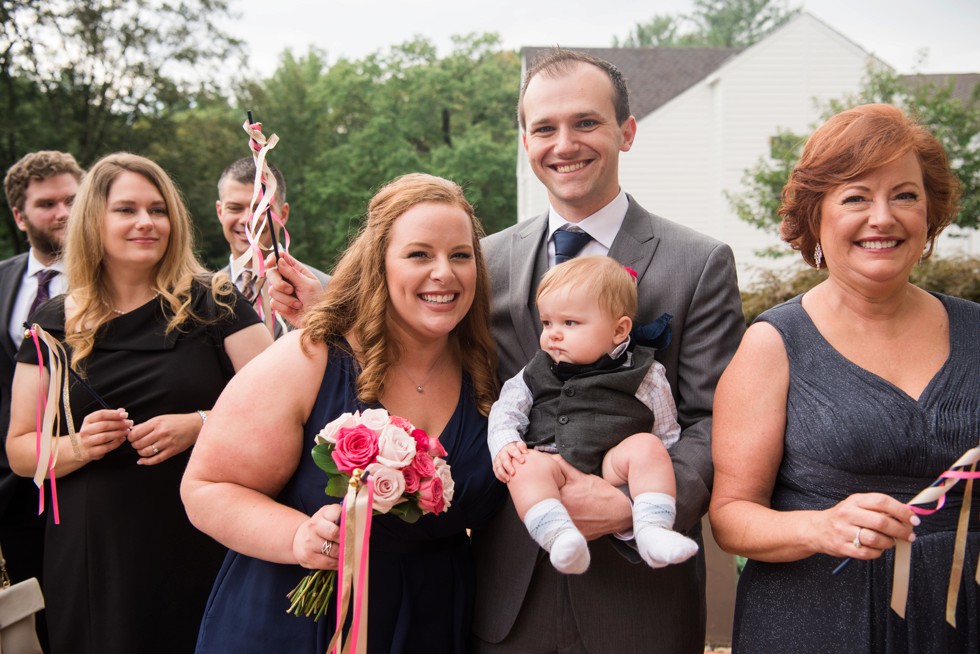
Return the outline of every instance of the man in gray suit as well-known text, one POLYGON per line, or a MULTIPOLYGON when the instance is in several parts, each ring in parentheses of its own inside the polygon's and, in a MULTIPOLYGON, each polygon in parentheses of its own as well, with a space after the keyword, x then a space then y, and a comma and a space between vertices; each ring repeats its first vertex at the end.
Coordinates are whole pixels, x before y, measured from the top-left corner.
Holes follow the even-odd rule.
MULTIPOLYGON (((572 51, 555 50, 537 61, 525 75, 518 110, 523 142, 532 168, 549 192, 550 212, 488 237, 483 241, 493 288, 491 324, 500 357, 499 377, 506 379, 517 373, 537 351, 541 329, 533 302, 538 281, 555 260, 554 232, 559 229, 582 230, 590 236, 579 254, 607 254, 638 272, 639 322, 651 321, 665 312, 672 314, 673 343, 656 356, 665 368, 677 404, 682 436, 670 451, 677 481, 677 514, 674 528, 701 542, 700 519, 707 510, 713 472, 710 455, 711 406, 716 382, 738 346, 744 327, 733 256, 728 246, 645 211, 618 186, 619 154, 630 150, 638 127, 630 112, 625 80, 612 64, 572 51)), ((624 492, 564 464, 569 481, 561 496, 577 527, 590 539, 591 565, 586 574, 570 576, 559 574, 530 537, 509 501, 491 524, 472 533, 477 576, 474 649, 480 652, 703 652, 705 625, 705 572, 703 552, 684 563, 653 570, 625 546, 631 527, 630 503, 624 492)))
MULTIPOLYGON (((18 228, 27 234, 30 249, 0 263, 0 323, 4 332, 0 340, 0 445, 5 445, 10 414, 11 384, 16 364, 14 357, 24 335, 24 324, 33 310, 46 299, 63 293, 68 288, 60 258, 67 221, 83 172, 72 155, 54 151, 40 151, 26 155, 10 168, 4 179, 4 191, 18 228)), ((38 490, 31 479, 18 477, 10 469, 4 447, 0 447, 0 541, 12 582, 42 576, 43 540, 46 516, 38 516, 38 490)), ((38 633, 46 647, 46 629, 42 612, 37 620, 38 633)))
MULTIPOLYGON (((248 221, 250 204, 254 188, 255 164, 251 156, 234 161, 225 169, 218 181, 218 199, 216 203, 216 213, 230 248, 229 264, 221 270, 227 273, 236 286, 248 299, 260 302, 260 294, 269 292, 249 266, 236 266, 236 260, 249 250, 250 246, 245 233, 245 226, 248 221)), ((286 200, 286 185, 281 170, 269 163, 270 170, 276 179, 277 189, 270 206, 285 226, 290 214, 290 206, 286 200)), ((319 270, 301 264, 293 259, 288 267, 291 274, 301 274, 309 277, 309 282, 318 291, 326 286, 330 277, 319 270)), ((271 235, 268 230, 263 232, 262 243, 265 248, 271 248, 271 235)), ((277 322, 274 326, 273 336, 278 339, 283 333, 281 325, 277 322)), ((278 296, 280 302, 289 301, 281 292, 278 296)), ((273 275, 274 281, 280 281, 278 276, 273 275)), ((274 291, 271 299, 278 299, 274 291)), ((287 324, 287 328, 292 328, 292 324, 287 324)), ((281 308, 274 304, 272 308, 281 308)))

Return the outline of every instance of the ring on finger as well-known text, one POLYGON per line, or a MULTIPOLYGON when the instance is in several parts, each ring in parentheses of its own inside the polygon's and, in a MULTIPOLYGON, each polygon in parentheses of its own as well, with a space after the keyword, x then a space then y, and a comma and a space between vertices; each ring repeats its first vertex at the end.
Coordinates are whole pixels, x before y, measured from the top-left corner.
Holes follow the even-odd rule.
POLYGON ((156 444, 151 445, 154 456, 155 455, 159 453, 159 450, 156 444))
POLYGON ((325 540, 322 546, 320 551, 324 556, 328 556, 332 550, 334 542, 325 540))
POLYGON ((852 543, 855 548, 861 548, 863 545, 861 541, 861 533, 864 528, 857 527, 856 535, 852 543))

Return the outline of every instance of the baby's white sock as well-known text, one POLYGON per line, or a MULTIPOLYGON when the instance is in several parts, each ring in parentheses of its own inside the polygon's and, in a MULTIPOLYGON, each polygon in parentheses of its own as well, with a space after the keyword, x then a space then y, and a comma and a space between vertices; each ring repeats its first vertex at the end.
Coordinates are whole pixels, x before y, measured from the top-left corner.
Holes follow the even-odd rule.
POLYGON ((526 513, 524 521, 531 536, 541 547, 550 553, 551 562, 558 571, 568 574, 581 574, 587 570, 590 562, 590 555, 587 542, 584 537, 576 528, 564 506, 557 499, 549 498, 535 504, 526 513))
POLYGON ((659 568, 687 560, 697 552, 698 546, 696 542, 672 530, 676 513, 675 499, 667 493, 640 493, 633 501, 633 528, 638 551, 643 559, 653 568, 659 568))

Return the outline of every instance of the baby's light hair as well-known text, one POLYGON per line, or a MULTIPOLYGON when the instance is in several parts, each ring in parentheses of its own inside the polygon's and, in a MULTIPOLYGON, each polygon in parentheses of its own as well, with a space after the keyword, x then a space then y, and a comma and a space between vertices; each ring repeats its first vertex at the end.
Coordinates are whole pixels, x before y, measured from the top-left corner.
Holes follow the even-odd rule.
POLYGON ((606 316, 616 319, 625 316, 634 319, 637 308, 637 291, 635 278, 631 272, 613 258, 606 256, 581 256, 555 266, 545 274, 539 285, 536 296, 537 303, 543 295, 567 288, 577 288, 586 291, 598 304, 601 310, 606 316))

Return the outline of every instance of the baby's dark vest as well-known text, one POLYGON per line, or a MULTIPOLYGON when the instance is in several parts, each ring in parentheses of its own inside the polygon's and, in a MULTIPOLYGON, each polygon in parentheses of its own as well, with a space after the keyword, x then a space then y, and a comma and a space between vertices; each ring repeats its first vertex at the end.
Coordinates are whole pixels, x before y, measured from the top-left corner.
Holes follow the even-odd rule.
POLYGON ((623 366, 614 370, 596 371, 577 375, 563 383, 551 370, 552 359, 545 351, 539 351, 525 369, 524 379, 534 399, 524 440, 529 447, 554 443, 564 459, 586 474, 599 473, 604 453, 626 438, 638 432, 648 432, 653 428, 654 416, 650 408, 634 396, 654 361, 654 350, 637 346, 632 355, 632 367, 623 366))

